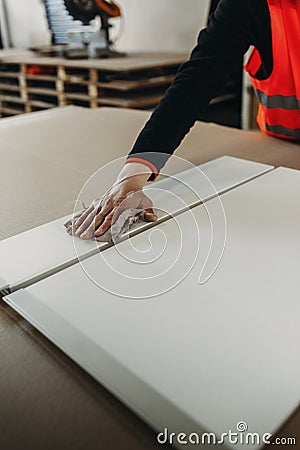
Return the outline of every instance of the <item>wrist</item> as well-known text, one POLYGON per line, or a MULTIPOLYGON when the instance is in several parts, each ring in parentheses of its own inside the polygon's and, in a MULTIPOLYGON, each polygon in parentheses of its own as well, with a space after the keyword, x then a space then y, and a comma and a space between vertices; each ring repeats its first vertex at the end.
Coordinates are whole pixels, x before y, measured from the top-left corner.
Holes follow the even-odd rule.
POLYGON ((151 172, 151 174, 148 180, 149 181, 154 181, 157 177, 159 173, 158 169, 157 168, 152 162, 137 155, 136 154, 137 157, 132 156, 128 155, 130 156, 127 159, 126 164, 136 163, 149 168, 151 172))
POLYGON ((124 166, 120 172, 116 181, 118 183, 123 182, 127 182, 134 183, 143 187, 147 182, 151 176, 152 172, 150 168, 145 165, 141 163, 131 162, 127 162, 124 166))

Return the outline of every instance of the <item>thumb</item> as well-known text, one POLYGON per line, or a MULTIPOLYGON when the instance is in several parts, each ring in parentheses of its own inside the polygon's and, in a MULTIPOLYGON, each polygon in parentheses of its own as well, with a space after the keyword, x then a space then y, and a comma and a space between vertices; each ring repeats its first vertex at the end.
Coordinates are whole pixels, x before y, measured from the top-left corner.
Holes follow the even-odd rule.
POLYGON ((158 220, 158 218, 156 214, 154 212, 152 208, 148 208, 144 210, 144 217, 145 221, 150 222, 154 222, 158 220))

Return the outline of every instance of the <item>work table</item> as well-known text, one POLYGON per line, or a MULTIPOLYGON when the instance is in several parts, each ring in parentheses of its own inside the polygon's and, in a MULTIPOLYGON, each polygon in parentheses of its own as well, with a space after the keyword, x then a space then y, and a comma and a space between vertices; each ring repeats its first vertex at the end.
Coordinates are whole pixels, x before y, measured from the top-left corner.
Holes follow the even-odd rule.
MULTIPOLYGON (((0 414, 2 426, 0 445, 7 450, 26 449, 97 449, 102 448, 147 450, 161 447, 155 442, 155 433, 16 313, 1 302, 0 312, 1 352, 1 393, 0 414)), ((0 121, 2 165, 3 169, 0 181, 1 200, 0 225, 0 239, 4 239, 72 212, 77 194, 85 181, 98 168, 112 160, 126 155, 149 113, 139 111, 104 108, 97 110, 87 110, 77 107, 68 107, 0 121)), ((198 165, 224 154, 273 165, 300 169, 300 145, 267 137, 259 133, 231 129, 212 124, 197 123, 177 151, 177 155, 198 165)), ((299 439, 300 415, 299 410, 285 425, 279 435, 295 436, 299 439)))

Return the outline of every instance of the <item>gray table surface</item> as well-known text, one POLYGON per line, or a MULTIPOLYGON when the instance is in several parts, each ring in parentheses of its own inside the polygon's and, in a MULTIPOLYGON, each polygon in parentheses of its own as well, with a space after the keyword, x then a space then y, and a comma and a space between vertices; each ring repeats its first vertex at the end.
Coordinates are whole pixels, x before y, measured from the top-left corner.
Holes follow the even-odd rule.
MULTIPOLYGON (((1 421, 0 448, 7 450, 60 450, 129 449, 144 450, 160 448, 155 439, 155 433, 17 314, 1 301, 0 306, 0 333, 1 337, 0 356, 0 417, 1 421)), ((84 181, 99 167, 113 158, 126 155, 136 135, 149 115, 145 112, 110 109, 86 110, 76 107, 61 109, 0 120, 2 174, 0 178, 1 206, 0 211, 0 238, 4 238, 70 213, 73 207, 75 198, 84 181)), ((211 124, 198 123, 177 151, 178 155, 198 164, 223 155, 230 155, 265 163, 300 169, 300 145, 265 137, 260 133, 235 130, 211 124)), ((298 410, 278 432, 278 436, 294 436, 300 440, 300 411, 298 410)), ((279 449, 287 446, 277 445, 279 449)))

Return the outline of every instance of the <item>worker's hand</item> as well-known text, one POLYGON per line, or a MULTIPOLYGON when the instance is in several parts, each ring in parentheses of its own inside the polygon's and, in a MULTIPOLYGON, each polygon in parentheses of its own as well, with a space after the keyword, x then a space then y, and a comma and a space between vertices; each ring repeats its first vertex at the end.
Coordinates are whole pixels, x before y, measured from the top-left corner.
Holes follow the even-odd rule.
POLYGON ((100 236, 106 232, 117 219, 124 210, 131 208, 139 208, 144 209, 144 220, 151 222, 156 221, 157 217, 154 213, 152 208, 153 206, 151 200, 144 194, 142 190, 152 172, 146 166, 136 163, 128 163, 121 172, 115 184, 106 192, 104 196, 99 199, 93 201, 87 210, 78 218, 74 224, 75 231, 75 235, 85 240, 100 236))

